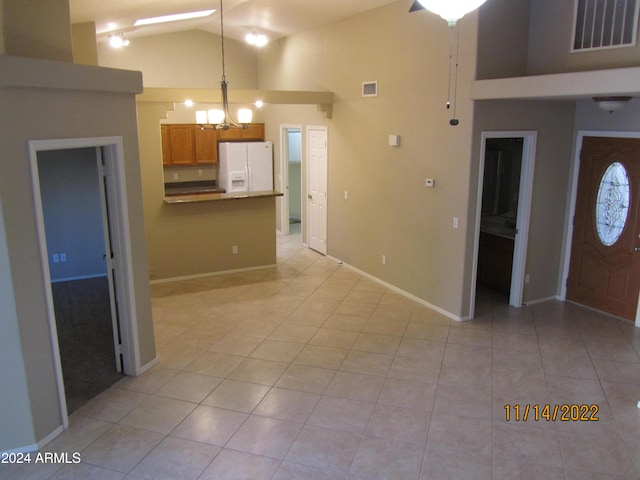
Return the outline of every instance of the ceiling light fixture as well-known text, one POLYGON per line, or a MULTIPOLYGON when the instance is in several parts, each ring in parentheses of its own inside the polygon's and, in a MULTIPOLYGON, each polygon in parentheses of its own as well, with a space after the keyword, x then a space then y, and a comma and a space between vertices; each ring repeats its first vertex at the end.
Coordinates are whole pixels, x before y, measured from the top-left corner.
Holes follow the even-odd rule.
POLYGON ((211 15, 216 10, 214 9, 212 10, 208 10, 177 14, 154 17, 136 20, 133 26, 141 26, 169 22, 185 20, 204 17, 211 15))
POLYGON ((266 35, 261 33, 251 32, 245 36, 245 40, 251 45, 259 47, 265 46, 268 42, 268 39, 266 35))
MULTIPOLYGON (((440 16, 447 21, 450 27, 455 26, 458 20, 468 13, 480 7, 487 0, 415 0, 428 10, 440 16)), ((412 8, 414 9, 415 4, 412 8)))
POLYGON ((593 97, 593 100, 597 103, 598 107, 610 113, 621 109, 625 104, 631 100, 632 96, 602 96, 598 97, 593 97))
POLYGON ((220 83, 222 94, 223 110, 196 111, 196 122, 203 130, 208 125, 213 129, 227 130, 234 127, 246 129, 252 120, 252 111, 249 109, 238 109, 238 122, 234 121, 229 112, 228 95, 228 85, 226 80, 225 65, 224 34, 223 11, 223 0, 220 0, 220 12, 222 67, 222 79, 220 83))
POLYGON ((452 66, 453 66, 455 77, 453 81, 453 115, 449 122, 450 126, 455 126, 459 125, 459 121, 456 117, 457 92, 459 65, 459 48, 460 30, 457 22, 466 14, 480 7, 487 0, 414 0, 409 12, 414 12, 419 10, 426 9, 433 13, 437 14, 447 22, 450 28, 450 43, 448 77, 448 90, 446 108, 450 110, 452 103, 451 99, 452 83, 452 66), (453 63, 453 56, 454 44, 455 42, 455 63, 453 63), (454 27, 457 27, 456 37, 454 42, 454 27))
POLYGON ((123 32, 119 32, 121 33, 113 34, 108 36, 110 46, 114 48, 121 48, 125 46, 128 46, 130 42, 128 38, 125 37, 123 32))

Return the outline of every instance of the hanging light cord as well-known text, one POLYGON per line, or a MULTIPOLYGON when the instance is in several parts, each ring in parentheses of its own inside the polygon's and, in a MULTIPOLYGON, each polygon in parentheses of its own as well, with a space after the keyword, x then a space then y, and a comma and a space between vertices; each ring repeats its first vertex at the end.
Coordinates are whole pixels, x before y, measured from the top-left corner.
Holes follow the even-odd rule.
POLYGON ((223 9, 223 0, 220 0, 220 14, 221 36, 221 47, 222 69, 222 80, 220 84, 221 86, 223 105, 224 118, 221 124, 217 125, 216 129, 228 130, 232 126, 236 127, 247 128, 247 124, 240 124, 235 121, 229 112, 228 93, 228 85, 226 80, 225 61, 224 34, 223 9))
POLYGON ((221 36, 221 47, 222 69, 222 81, 226 83, 225 64, 225 57, 224 34, 223 11, 223 2, 224 1, 220 0, 220 14, 221 36))
POLYGON ((455 27, 454 26, 450 27, 450 43, 449 62, 448 83, 448 87, 446 109, 451 109, 452 67, 454 43, 454 28, 456 29, 456 36, 455 47, 456 51, 455 62, 453 66, 454 71, 453 78, 453 115, 449 123, 453 126, 458 125, 459 121, 456 117, 457 91, 458 87, 459 58, 460 28, 458 22, 455 27))
POLYGON ((451 108, 451 78, 452 76, 451 71, 452 67, 453 49, 453 28, 450 28, 450 45, 449 52, 448 75, 448 84, 447 97, 446 108, 449 109, 451 108))

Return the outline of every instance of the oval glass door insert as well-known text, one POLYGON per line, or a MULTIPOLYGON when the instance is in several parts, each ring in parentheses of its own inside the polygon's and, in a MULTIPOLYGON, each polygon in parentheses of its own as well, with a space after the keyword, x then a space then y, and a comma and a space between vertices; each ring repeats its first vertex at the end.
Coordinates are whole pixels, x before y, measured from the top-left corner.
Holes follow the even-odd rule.
POLYGON ((598 236, 603 245, 610 246, 614 244, 618 240, 622 233, 626 223, 628 215, 630 195, 630 189, 627 171, 623 165, 618 162, 613 162, 606 170, 601 179, 597 195, 595 212, 596 222, 596 228, 598 236))

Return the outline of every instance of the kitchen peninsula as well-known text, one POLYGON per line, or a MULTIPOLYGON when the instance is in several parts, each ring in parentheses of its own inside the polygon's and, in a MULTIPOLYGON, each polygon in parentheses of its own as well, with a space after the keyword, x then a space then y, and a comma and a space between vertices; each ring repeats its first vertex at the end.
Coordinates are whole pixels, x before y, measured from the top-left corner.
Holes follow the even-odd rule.
POLYGON ((209 202, 229 200, 239 200, 253 198, 269 198, 283 196, 283 193, 273 190, 268 190, 266 191, 260 191, 241 193, 208 192, 200 193, 188 193, 180 195, 171 195, 165 196, 164 203, 171 204, 193 203, 200 202, 209 202))
MULTIPOLYGON (((172 195, 180 192, 173 190, 169 196, 165 191, 165 173, 162 158, 162 145, 161 122, 174 107, 173 103, 139 101, 137 105, 140 156, 149 270, 152 284, 179 279, 205 277, 225 272, 256 270, 274 266, 276 262, 276 198, 282 194, 276 191, 232 195, 227 193, 207 192, 189 192, 185 195, 172 195)), ((198 169, 215 168, 206 165, 191 165, 197 175, 198 169)))

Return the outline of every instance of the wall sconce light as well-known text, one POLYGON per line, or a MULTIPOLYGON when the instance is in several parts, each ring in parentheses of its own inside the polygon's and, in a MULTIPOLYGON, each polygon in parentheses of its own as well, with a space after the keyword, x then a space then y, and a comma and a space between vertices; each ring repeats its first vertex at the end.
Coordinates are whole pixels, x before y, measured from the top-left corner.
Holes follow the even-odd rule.
POLYGON ((625 104, 631 100, 632 96, 602 96, 600 97, 593 97, 593 99, 601 109, 612 113, 622 108, 625 104))

